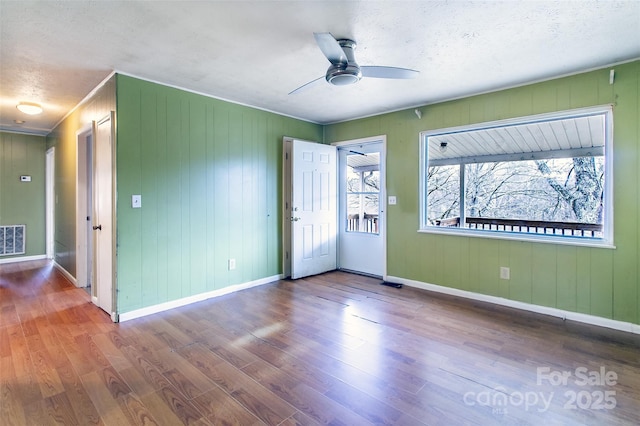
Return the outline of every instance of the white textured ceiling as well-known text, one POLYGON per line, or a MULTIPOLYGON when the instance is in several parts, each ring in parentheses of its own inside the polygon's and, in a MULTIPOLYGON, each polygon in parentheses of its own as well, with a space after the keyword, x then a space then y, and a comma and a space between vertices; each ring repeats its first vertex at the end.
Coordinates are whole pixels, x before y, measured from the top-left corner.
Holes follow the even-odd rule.
POLYGON ((590 69, 640 57, 640 1, 421 1, 27 1, 0 0, 0 129, 46 133, 114 70, 119 72, 318 123, 330 123, 498 89, 590 69), (296 95, 287 95, 293 89, 324 74, 329 64, 314 41, 313 32, 331 32, 334 36, 353 38, 359 43, 355 54, 360 65, 384 65, 418 69, 421 76, 412 80, 365 79, 353 86, 334 87, 324 83, 296 95), (20 101, 40 102, 46 111, 40 116, 25 116, 14 107, 20 101), (14 120, 27 121, 17 126, 14 120))

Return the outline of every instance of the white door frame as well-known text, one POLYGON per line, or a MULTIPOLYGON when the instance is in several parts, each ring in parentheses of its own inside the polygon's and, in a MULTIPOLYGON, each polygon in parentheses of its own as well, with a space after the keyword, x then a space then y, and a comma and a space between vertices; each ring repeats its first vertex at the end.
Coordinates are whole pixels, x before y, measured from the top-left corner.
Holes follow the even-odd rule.
POLYGON ((93 215, 92 209, 88 206, 92 205, 92 187, 93 165, 92 156, 94 132, 92 124, 88 124, 76 132, 76 225, 76 286, 85 288, 92 283, 92 263, 93 235, 90 229, 91 223, 89 218, 93 215))
MULTIPOLYGON (((341 148, 377 143, 382 143, 380 163, 380 166, 383 171, 384 178, 380 181, 379 210, 379 236, 382 242, 382 259, 380 259, 382 266, 382 279, 387 280, 387 240, 386 236, 387 222, 387 216, 386 212, 387 208, 386 185, 386 163, 387 141, 386 134, 358 139, 341 141, 331 143, 336 147, 341 148)), ((339 230, 337 235, 338 239, 338 255, 337 253, 338 268, 340 268, 340 246, 341 248, 340 240, 342 232, 339 230)), ((340 196, 339 201, 340 207, 344 202, 340 196)), ((339 223, 342 218, 340 216, 339 223)))
POLYGON ((46 224, 45 251, 47 259, 54 259, 55 253, 54 245, 55 237, 55 165, 55 147, 51 147, 46 152, 46 162, 45 166, 46 184, 46 197, 45 201, 46 205, 46 224))
POLYGON ((291 250, 291 197, 292 193, 291 160, 292 144, 293 138, 287 137, 283 137, 283 182, 282 186, 283 190, 283 216, 282 220, 283 238, 282 247, 283 277, 291 277, 291 260, 290 256, 291 250))

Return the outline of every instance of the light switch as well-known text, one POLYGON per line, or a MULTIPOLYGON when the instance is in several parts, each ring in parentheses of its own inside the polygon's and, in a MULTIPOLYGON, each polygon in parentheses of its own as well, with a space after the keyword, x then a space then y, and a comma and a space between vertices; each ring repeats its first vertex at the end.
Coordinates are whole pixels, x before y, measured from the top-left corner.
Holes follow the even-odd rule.
POLYGON ((395 205, 397 204, 397 200, 396 196, 389 196, 388 199, 388 204, 391 205, 395 205))
POLYGON ((141 195, 132 195, 132 208, 141 208, 141 195))

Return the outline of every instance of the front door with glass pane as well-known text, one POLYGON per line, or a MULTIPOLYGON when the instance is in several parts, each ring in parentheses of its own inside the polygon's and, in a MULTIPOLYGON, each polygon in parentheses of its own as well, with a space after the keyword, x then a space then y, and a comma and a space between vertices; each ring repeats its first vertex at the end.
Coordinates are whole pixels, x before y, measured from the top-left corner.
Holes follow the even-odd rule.
POLYGON ((384 143, 374 140, 370 142, 360 142, 356 144, 338 145, 339 163, 340 210, 339 215, 339 253, 338 266, 342 269, 383 277, 385 273, 384 232, 384 181, 384 143))

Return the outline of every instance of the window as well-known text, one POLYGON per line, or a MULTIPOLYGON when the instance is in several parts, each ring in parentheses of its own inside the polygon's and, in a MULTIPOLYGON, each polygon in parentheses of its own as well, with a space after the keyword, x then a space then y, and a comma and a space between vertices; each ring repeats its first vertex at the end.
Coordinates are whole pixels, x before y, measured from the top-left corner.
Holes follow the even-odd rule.
POLYGON ((422 211, 421 230, 429 232, 460 233, 507 238, 534 239, 605 245, 612 244, 611 159, 612 116, 611 107, 599 107, 456 128, 421 133, 422 211))
POLYGON ((380 156, 378 152, 370 153, 364 153, 349 151, 346 157, 347 161, 346 182, 346 215, 346 231, 378 234, 380 179, 380 156))

